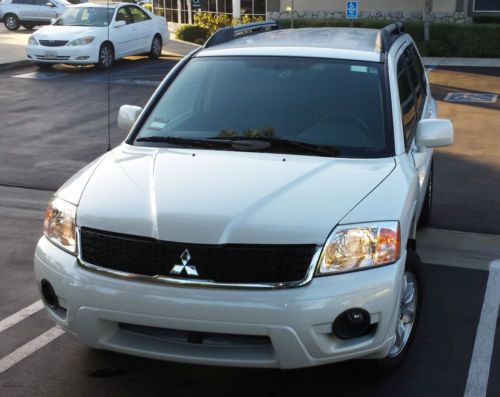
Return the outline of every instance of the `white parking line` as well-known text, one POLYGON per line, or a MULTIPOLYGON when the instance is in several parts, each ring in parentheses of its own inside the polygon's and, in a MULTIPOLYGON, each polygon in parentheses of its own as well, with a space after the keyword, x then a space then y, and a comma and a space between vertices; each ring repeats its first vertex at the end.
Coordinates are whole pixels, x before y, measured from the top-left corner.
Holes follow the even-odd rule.
POLYGON ((28 317, 41 310, 44 306, 42 301, 39 300, 6 318, 0 321, 0 333, 13 326, 28 317))
POLYGON ((486 397, 491 360, 495 337, 497 318, 500 305, 500 260, 495 260, 490 265, 490 270, 483 304, 475 341, 464 397, 486 397))
POLYGON ((57 338, 64 333, 63 329, 57 326, 55 326, 39 336, 35 338, 0 360, 0 374, 1 374, 25 358, 29 356, 48 344, 57 338))

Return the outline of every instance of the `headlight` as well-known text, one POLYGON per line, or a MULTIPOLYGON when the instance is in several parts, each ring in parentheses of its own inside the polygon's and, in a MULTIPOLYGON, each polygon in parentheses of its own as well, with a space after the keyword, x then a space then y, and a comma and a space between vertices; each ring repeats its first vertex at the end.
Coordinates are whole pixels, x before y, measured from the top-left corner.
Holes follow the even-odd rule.
POLYGON ((54 196, 50 201, 45 213, 44 222, 44 233, 47 238, 55 244, 65 250, 73 254, 77 252, 75 216, 76 212, 76 206, 54 196))
POLYGON ((30 36, 28 40, 28 44, 31 45, 38 45, 38 43, 36 39, 32 36, 30 36))
POLYGON ((95 38, 94 36, 87 36, 89 37, 84 37, 77 39, 74 40, 69 43, 68 46, 74 46, 85 45, 89 44, 93 42, 95 38))
POLYGON ((396 261, 400 255, 400 237, 399 222, 395 221, 389 221, 387 222, 378 222, 363 224, 343 225, 336 228, 331 234, 325 244, 322 251, 316 273, 319 275, 331 274, 392 263, 396 261))

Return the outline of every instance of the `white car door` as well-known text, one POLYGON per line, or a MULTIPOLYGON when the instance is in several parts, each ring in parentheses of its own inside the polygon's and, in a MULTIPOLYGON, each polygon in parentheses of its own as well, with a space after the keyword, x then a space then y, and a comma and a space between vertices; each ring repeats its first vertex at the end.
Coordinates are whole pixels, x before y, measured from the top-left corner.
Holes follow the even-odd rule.
POLYGON ((143 10, 136 6, 129 6, 130 12, 134 20, 134 24, 136 25, 136 37, 137 43, 135 43, 135 47, 136 53, 144 53, 150 51, 152 42, 154 25, 153 21, 150 16, 146 14, 143 10))
POLYGON ((134 45, 136 29, 133 19, 128 9, 128 6, 122 6, 117 11, 115 17, 115 21, 113 24, 113 28, 110 32, 110 38, 115 47, 116 54, 114 55, 118 58, 128 55, 134 54, 134 45), (121 26, 117 26, 118 21, 119 22, 124 20, 125 24, 121 26))

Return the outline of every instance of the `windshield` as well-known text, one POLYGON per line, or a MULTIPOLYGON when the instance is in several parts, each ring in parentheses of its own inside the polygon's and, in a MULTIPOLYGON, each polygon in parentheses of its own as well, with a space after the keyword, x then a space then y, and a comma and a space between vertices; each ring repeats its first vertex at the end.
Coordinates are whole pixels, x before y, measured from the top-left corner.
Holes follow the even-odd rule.
POLYGON ((101 7, 72 7, 66 9, 56 21, 53 25, 64 26, 81 26, 104 27, 108 26, 114 13, 114 9, 101 7))
MULTIPOLYGON (((284 153, 330 155, 345 157, 385 157, 393 155, 393 143, 385 123, 385 109, 383 65, 375 63, 313 58, 271 57, 199 57, 189 62, 163 95, 135 138, 134 144, 152 146, 189 146, 187 139, 199 140, 192 147, 204 145, 208 148, 219 150, 245 150, 234 146, 234 142, 240 140, 269 141, 269 146, 260 145, 257 150, 284 153), (213 144, 211 140, 230 141, 232 145, 213 144)), ((248 142, 243 147, 252 148, 248 142)))

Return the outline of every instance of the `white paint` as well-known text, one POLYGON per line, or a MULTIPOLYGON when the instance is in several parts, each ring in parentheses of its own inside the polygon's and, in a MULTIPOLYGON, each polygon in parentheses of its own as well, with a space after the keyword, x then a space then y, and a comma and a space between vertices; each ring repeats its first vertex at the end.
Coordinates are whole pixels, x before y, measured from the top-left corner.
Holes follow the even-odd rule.
POLYGON ((13 326, 28 317, 32 315, 41 310, 44 306, 42 301, 39 300, 4 319, 0 321, 0 333, 13 326))
POLYGON ((492 353, 494 344, 496 325, 500 302, 500 260, 495 260, 490 265, 490 271, 480 318, 475 341, 469 372, 464 397, 481 397, 486 396, 492 353))
POLYGON ((55 326, 39 336, 35 338, 0 360, 0 374, 6 371, 10 368, 24 359, 34 353, 54 340, 64 333, 63 329, 57 326, 55 326))

